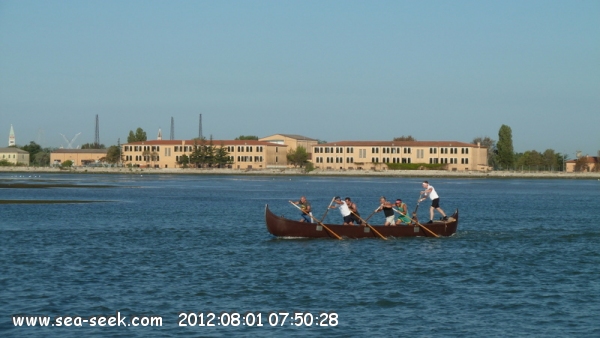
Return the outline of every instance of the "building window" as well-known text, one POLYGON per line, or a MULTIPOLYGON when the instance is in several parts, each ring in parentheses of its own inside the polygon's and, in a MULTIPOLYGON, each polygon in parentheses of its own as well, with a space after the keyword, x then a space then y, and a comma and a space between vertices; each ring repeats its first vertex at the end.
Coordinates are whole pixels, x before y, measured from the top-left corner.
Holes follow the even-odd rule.
POLYGON ((359 158, 366 158, 366 149, 359 149, 359 158))
POLYGON ((417 152, 416 157, 421 159, 424 158, 424 150, 422 149, 417 149, 417 152))

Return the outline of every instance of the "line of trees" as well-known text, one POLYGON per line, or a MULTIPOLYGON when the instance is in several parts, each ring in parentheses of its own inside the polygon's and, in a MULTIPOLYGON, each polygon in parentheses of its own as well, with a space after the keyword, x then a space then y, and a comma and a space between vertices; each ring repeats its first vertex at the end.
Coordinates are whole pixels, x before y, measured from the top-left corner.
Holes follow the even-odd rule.
POLYGON ((213 139, 211 134, 210 139, 207 143, 205 138, 199 139, 195 139, 193 150, 190 156, 184 155, 180 156, 178 164, 183 166, 185 168, 191 165, 198 168, 222 168, 227 167, 233 164, 230 154, 225 146, 222 144, 218 147, 213 144, 213 139))
POLYGON ((488 165, 496 169, 503 170, 507 170, 511 169, 516 170, 556 171, 565 171, 566 154, 562 154, 552 149, 547 149, 543 152, 539 152, 535 150, 529 150, 522 153, 515 153, 512 140, 512 129, 508 126, 503 124, 499 129, 497 142, 489 137, 477 137, 471 142, 488 148, 488 165))

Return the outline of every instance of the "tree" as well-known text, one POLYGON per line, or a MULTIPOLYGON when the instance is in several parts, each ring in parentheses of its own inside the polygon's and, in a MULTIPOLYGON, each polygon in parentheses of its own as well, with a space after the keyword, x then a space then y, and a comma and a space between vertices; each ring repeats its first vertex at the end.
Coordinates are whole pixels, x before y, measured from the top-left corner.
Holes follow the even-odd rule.
POLYGON ((395 141, 416 141, 416 139, 410 135, 406 136, 402 135, 404 136, 398 137, 396 137, 392 140, 395 141))
POLYGON ((231 162, 229 155, 229 153, 222 143, 218 149, 216 149, 215 156, 215 161, 214 161, 217 166, 217 167, 222 168, 232 163, 231 162))
POLYGON ((258 140, 260 139, 256 136, 250 135, 240 135, 240 136, 235 138, 235 140, 258 140))
POLYGON ((190 160, 188 156, 184 154, 185 155, 180 156, 178 161, 177 162, 180 166, 181 164, 183 168, 187 168, 189 163, 190 163, 190 160))
POLYGON ((43 150, 35 154, 33 158, 32 163, 37 166, 48 166, 50 162, 50 153, 51 152, 46 149, 43 150))
POLYGON ((288 162, 292 164, 296 167, 296 166, 300 166, 302 168, 308 161, 308 154, 305 148, 301 146, 298 146, 295 150, 291 150, 291 148, 288 152, 287 157, 288 162))
POLYGON ((73 163, 71 160, 68 160, 64 161, 61 165, 62 168, 68 168, 72 167, 73 163))
POLYGON ((30 156, 30 163, 32 162, 38 152, 42 151, 42 147, 35 142, 33 141, 31 141, 29 145, 24 146, 19 149, 29 152, 30 156))
POLYGON ((545 166, 550 170, 552 170, 560 168, 561 164, 560 158, 558 154, 552 149, 546 149, 542 154, 544 165, 545 166))
POLYGON ((106 146, 103 144, 90 143, 86 143, 82 145, 81 144, 81 149, 106 149, 106 146))
POLYGON ((318 139, 317 142, 319 144, 323 144, 328 142, 325 140, 318 139))
POLYGON ((115 164, 119 163, 121 159, 121 155, 120 148, 117 146, 112 146, 108 147, 106 158, 106 162, 113 164, 115 164))
POLYGON ((136 142, 147 141, 147 136, 145 131, 142 130, 144 129, 137 127, 135 134, 131 129, 130 131, 127 140, 128 143, 136 142))
POLYGON ((512 131, 510 127, 503 124, 499 131, 499 139, 496 145, 497 149, 497 160, 498 164, 504 168, 511 168, 514 164, 515 158, 512 139, 512 131))
POLYGON ((486 147, 488 150, 487 154, 488 162, 488 166, 495 167, 496 167, 497 161, 497 156, 496 141, 487 136, 483 137, 477 137, 473 139, 472 144, 476 144, 475 145, 479 144, 483 147, 486 147))

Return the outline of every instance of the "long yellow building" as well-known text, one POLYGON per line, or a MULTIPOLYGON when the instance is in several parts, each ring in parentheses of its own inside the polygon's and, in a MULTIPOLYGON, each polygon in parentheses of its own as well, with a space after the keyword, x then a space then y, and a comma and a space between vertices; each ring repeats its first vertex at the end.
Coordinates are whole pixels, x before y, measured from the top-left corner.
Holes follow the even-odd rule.
POLYGON ((315 167, 320 169, 351 170, 387 170, 387 163, 445 164, 448 171, 478 171, 488 170, 487 155, 487 148, 479 145, 452 141, 340 141, 314 145, 312 151, 312 161, 315 167))
MULTIPOLYGON (((229 168, 238 169, 255 169, 284 168, 288 167, 287 152, 306 142, 311 161, 317 169, 330 170, 387 170, 387 163, 443 164, 448 171, 482 171, 489 170, 487 159, 487 148, 474 144, 452 141, 342 141, 318 144, 316 140, 297 135, 278 134, 258 140, 213 140, 212 144, 217 148, 224 146, 229 154, 229 168)), ((191 156, 196 146, 202 145, 196 140, 152 140, 148 141, 128 143, 122 146, 122 159, 124 165, 148 168, 174 168, 183 167, 180 163, 182 156, 191 156)))
MULTIPOLYGON (((179 163, 184 155, 188 157, 194 152, 195 147, 200 146, 200 142, 196 140, 151 140, 149 141, 127 143, 122 146, 122 156, 123 164, 137 167, 156 168, 174 168, 183 167, 179 163)), ((222 146, 226 148, 229 157, 230 163, 229 167, 235 169, 252 169, 287 168, 287 146, 283 144, 278 144, 267 142, 252 140, 213 140, 212 143, 217 148, 222 146)), ((208 145, 209 141, 203 144, 208 145)))

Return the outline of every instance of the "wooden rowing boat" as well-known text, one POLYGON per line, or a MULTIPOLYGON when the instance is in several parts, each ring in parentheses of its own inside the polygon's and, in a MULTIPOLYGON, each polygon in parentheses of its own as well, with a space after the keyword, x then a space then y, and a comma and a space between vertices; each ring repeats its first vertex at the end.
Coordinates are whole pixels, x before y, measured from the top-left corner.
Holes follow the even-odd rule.
MULTIPOLYGON (((275 215, 266 204, 265 211, 265 218, 267 230, 273 235, 279 237, 322 238, 335 238, 331 233, 318 224, 314 223, 300 222, 275 215)), ((402 226, 393 226, 373 225, 373 227, 385 237, 435 237, 423 229, 418 225, 402 226)), ((324 225, 340 236, 347 238, 379 238, 368 226, 347 226, 335 224, 326 224, 324 225)), ((422 226, 439 236, 451 236, 456 233, 458 225, 458 209, 447 221, 436 221, 431 224, 422 224, 422 226)))

